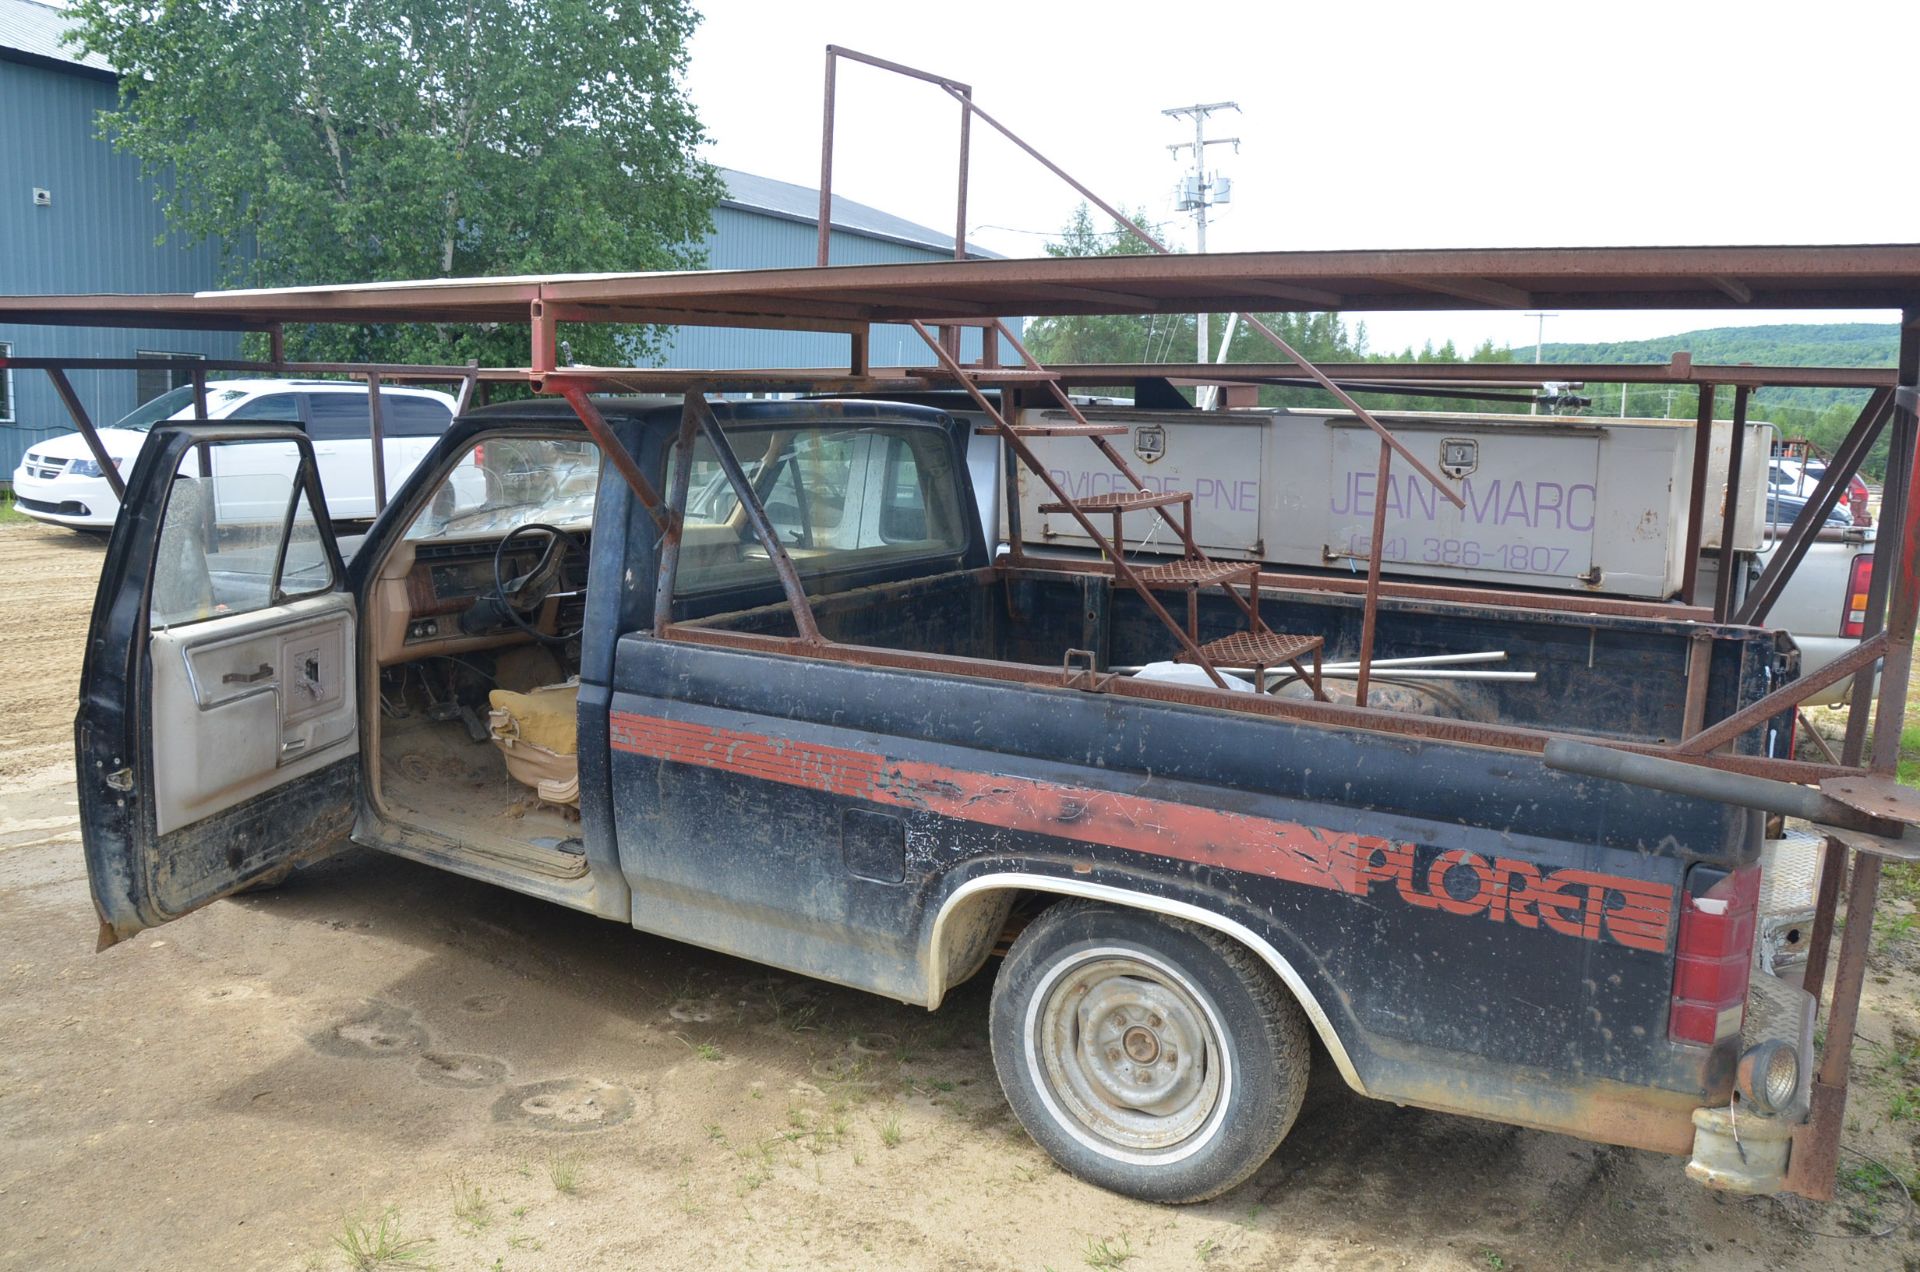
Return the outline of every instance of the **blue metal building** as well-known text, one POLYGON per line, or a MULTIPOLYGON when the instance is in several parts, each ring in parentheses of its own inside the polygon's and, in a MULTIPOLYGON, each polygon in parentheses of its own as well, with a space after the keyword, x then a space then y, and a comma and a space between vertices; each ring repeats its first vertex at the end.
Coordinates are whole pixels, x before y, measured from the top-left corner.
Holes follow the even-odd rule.
MULTIPOLYGON (((218 243, 185 244, 168 234, 154 181, 142 175, 139 162, 99 137, 96 117, 117 104, 116 75, 103 60, 60 43, 67 16, 36 0, 0 0, 0 294, 189 292, 219 287, 225 271, 218 243)), ((711 269, 809 266, 816 260, 816 190, 723 169, 728 194, 714 211, 715 228, 705 244, 711 269)), ((849 353, 847 337, 817 333, 687 328, 670 333, 659 365, 723 368, 844 366, 849 353)), ((239 337, 224 333, 141 331, 0 325, 0 355, 121 359, 148 353, 239 358, 239 337)), ((952 237, 859 203, 835 198, 831 257, 835 264, 927 261, 952 258, 952 237)), ((8 478, 29 446, 73 426, 42 372, 0 372, 0 483, 8 478)), ((107 424, 172 386, 164 373, 74 372, 73 385, 96 423, 107 424)), ((930 364, 932 356, 908 328, 876 328, 869 353, 873 366, 930 364)), ((978 352, 978 333, 969 332, 963 350, 978 352)))
MULTIPOLYGON (((221 273, 220 247, 212 242, 188 245, 164 237, 165 224, 153 181, 142 176, 139 162, 99 138, 95 117, 117 105, 116 75, 97 57, 83 57, 59 41, 67 19, 61 11, 29 0, 0 0, 0 225, 0 294, 51 292, 179 292, 214 287, 221 273)), ((239 357, 239 337, 223 333, 145 331, 0 325, 0 351, 22 356, 124 358, 147 352, 226 358, 239 357)), ((73 427, 44 375, 37 372, 0 372, 0 479, 8 478, 29 445, 73 427)), ((74 386, 96 422, 108 423, 170 386, 166 379, 119 372, 74 372, 74 386)))

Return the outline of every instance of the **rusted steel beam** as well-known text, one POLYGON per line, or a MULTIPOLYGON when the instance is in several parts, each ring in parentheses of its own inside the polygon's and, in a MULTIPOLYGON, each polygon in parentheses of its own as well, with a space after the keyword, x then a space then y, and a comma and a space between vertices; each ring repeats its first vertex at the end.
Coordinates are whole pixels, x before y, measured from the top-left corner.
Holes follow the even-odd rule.
POLYGON ((831 202, 836 90, 837 48, 828 44, 825 53, 825 75, 823 95, 822 154, 818 198, 816 266, 825 267, 830 263, 831 202))
POLYGON ((1690 636, 1681 737, 1686 738, 1698 733, 1703 728, 1712 652, 1712 635, 1705 631, 1696 631, 1690 636))
POLYGON ((692 453, 699 417, 694 405, 695 399, 689 398, 683 405, 681 423, 670 462, 672 466, 668 476, 667 507, 674 527, 662 534, 657 567, 653 629, 660 632, 672 622, 672 603, 682 542, 684 538, 685 512, 693 460, 692 453))
MULTIPOLYGON (((1057 500, 1061 502, 1095 544, 1106 544, 1105 536, 1057 481, 996 407, 966 375, 954 357, 928 328, 917 320, 911 324, 942 365, 959 380, 982 412, 993 422, 1003 444, 1014 450, 1026 468, 1040 478, 1057 500)), ((1124 560, 1124 541, 1114 543, 1108 552, 1113 573, 1137 592, 1153 614, 1172 633, 1186 655, 1206 672, 1220 689, 1227 689, 1225 679, 1205 656, 1200 647, 1124 560)))
POLYGON ((385 509, 388 497, 386 463, 384 447, 385 434, 383 405, 378 372, 367 374, 374 506, 376 515, 385 509))
POLYGON ((1371 537, 1356 679, 1355 703, 1364 706, 1369 702, 1369 682, 1380 595, 1380 586, 1385 537, 1386 495, 1393 449, 1383 436, 1380 446, 1375 488, 1375 504, 1371 527, 1371 537))
POLYGON ((1788 1168, 1790 1190, 1819 1201, 1833 1197, 1845 1113, 1850 1062, 1872 930, 1871 918, 1877 901, 1881 864, 1879 856, 1862 852, 1855 857, 1848 895, 1849 921, 1843 933, 1831 1007, 1825 1026, 1825 1047, 1811 1085, 1811 1112, 1804 1133, 1795 1137, 1788 1168))
MULTIPOLYGON (((969 184, 971 113, 963 102, 959 117, 959 142, 956 208, 956 224, 954 240, 954 257, 957 262, 967 260, 967 219, 969 184)), ((970 102, 972 89, 964 89, 963 95, 966 102, 970 102)))
MULTIPOLYGON (((1533 610, 1687 622, 1709 622, 1711 612, 1703 607, 1626 600, 1575 593, 1546 593, 1492 590, 1447 583, 1412 583, 1382 579, 1381 595, 1395 599, 1473 605, 1505 609, 1533 610)), ((1259 584, 1267 590, 1361 595, 1365 588, 1365 581, 1338 575, 1307 575, 1262 569, 1259 584)), ((1064 572, 1100 572, 1100 566, 1083 558, 1040 555, 1029 557, 1029 566, 1064 572)))
POLYGON ((537 389, 539 377, 555 368, 558 362, 557 343, 557 324, 543 301, 535 300, 530 305, 531 346, 529 368, 537 389))
POLYGON ((125 485, 122 477, 98 435, 96 428, 72 386, 64 370, 57 367, 47 367, 46 373, 117 500, 125 500, 125 485))
MULTIPOLYGON (((1677 360, 1665 363, 1618 364, 1448 363, 1318 363, 1320 369, 1334 379, 1413 385, 1455 383, 1483 384, 1604 383, 1770 387, 1811 387, 1861 389, 1892 388, 1896 376, 1892 368, 1734 366, 1677 360)), ((1273 362, 1209 364, 1169 363, 1056 364, 1052 369, 1069 384, 1104 384, 1151 376, 1212 381, 1224 376, 1231 382, 1268 383, 1298 374, 1293 364, 1273 362)))
POLYGON ((1721 517, 1721 534, 1714 611, 1716 618, 1723 621, 1731 614, 1735 595, 1737 552, 1736 548, 1739 501, 1742 490, 1740 471, 1743 465, 1746 441, 1747 405, 1751 390, 1746 386, 1736 386, 1728 456, 1727 477, 1721 517))
POLYGON ((1707 729, 1686 738, 1674 748, 1676 754, 1692 756, 1709 754, 1790 707, 1797 706, 1813 694, 1871 665, 1888 652, 1888 638, 1884 632, 1863 641, 1854 648, 1812 673, 1790 682, 1707 729))
POLYGON ((685 408, 693 412, 735 494, 748 521, 766 551, 788 601, 802 645, 809 648, 822 647, 825 643, 818 629, 811 605, 797 571, 750 480, 741 465, 704 394, 689 396, 685 408))
MULTIPOLYGON (((1384 709, 1175 684, 1118 676, 1102 682, 1104 693, 1218 709, 1436 741, 1481 746, 1522 754, 1539 754, 1557 736, 1635 753, 1675 759, 1668 748, 1509 726, 1405 715, 1384 709)), ((1060 689, 1061 668, 841 643, 807 647, 794 638, 735 631, 688 622, 673 624, 656 634, 671 640, 756 652, 814 658, 925 673, 958 675, 1060 689)), ((1857 775, 1859 770, 1762 757, 1713 755, 1683 759, 1705 769, 1811 784, 1836 776, 1857 775)))
POLYGON ((284 328, 283 324, 276 322, 268 326, 269 350, 269 362, 276 367, 284 366, 286 361, 284 328))
POLYGON ((1694 447, 1690 478, 1687 527, 1683 553, 1680 600, 1693 605, 1698 578, 1699 558, 1704 531, 1706 488, 1710 462, 1715 385, 1707 382, 1699 390, 1694 438, 1694 447))
POLYGON ((468 373, 460 379, 460 385, 456 399, 455 416, 462 416, 471 408, 478 385, 479 370, 477 362, 470 364, 468 373))
POLYGON ((563 385, 556 390, 572 407, 606 458, 622 476, 663 534, 677 534, 679 526, 678 516, 664 505, 660 496, 592 401, 586 389, 576 385, 563 385))
POLYGON ((1872 393, 1845 438, 1841 442, 1800 514, 1771 554, 1771 559, 1733 621, 1745 624, 1762 624, 1793 571, 1803 559, 1827 517, 1879 435, 1891 413, 1893 392, 1882 388, 1872 393))

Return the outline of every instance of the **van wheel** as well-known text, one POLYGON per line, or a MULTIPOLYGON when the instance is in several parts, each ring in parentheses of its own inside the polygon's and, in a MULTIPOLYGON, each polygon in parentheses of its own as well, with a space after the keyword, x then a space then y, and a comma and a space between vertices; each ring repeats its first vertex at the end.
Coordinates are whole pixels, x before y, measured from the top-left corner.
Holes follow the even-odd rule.
POLYGON ((1243 1182, 1269 1158, 1295 1121, 1309 1074, 1308 1022, 1292 997, 1252 951, 1215 932, 1192 924, 1106 903, 1073 900, 1055 904, 1040 914, 1015 941, 998 974, 991 1003, 991 1043, 998 1076, 1014 1113, 1031 1136, 1064 1168, 1091 1183, 1143 1200, 1177 1203, 1205 1201, 1243 1182))

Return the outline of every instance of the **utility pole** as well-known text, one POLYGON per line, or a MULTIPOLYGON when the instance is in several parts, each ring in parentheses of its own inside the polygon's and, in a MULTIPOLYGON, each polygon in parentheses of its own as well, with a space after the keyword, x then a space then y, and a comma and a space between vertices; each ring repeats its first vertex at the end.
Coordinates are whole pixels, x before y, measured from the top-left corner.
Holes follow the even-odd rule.
MULTIPOLYGON (((1538 320, 1536 340, 1536 354, 1534 362, 1537 367, 1542 361, 1544 338, 1544 323, 1547 318, 1560 316, 1556 313, 1536 312, 1527 312, 1524 316, 1534 317, 1538 320)), ((1538 414, 1538 405, 1537 401, 1530 406, 1530 414, 1538 414)))
MULTIPOLYGON (((1196 252, 1203 255, 1206 251, 1207 210, 1211 204, 1230 202, 1231 180, 1214 174, 1211 178, 1205 168, 1205 147, 1216 144, 1231 144, 1237 153, 1240 138, 1208 138, 1205 134, 1206 120, 1211 113, 1229 110, 1239 113, 1237 102, 1225 101, 1164 109, 1163 115, 1176 118, 1191 117, 1194 127, 1194 141, 1168 145, 1169 152, 1177 157, 1182 150, 1192 150, 1193 169, 1182 182, 1176 200, 1176 210, 1193 212, 1196 226, 1196 252)), ((1197 362, 1209 362, 1209 315, 1201 312, 1197 317, 1197 362)))

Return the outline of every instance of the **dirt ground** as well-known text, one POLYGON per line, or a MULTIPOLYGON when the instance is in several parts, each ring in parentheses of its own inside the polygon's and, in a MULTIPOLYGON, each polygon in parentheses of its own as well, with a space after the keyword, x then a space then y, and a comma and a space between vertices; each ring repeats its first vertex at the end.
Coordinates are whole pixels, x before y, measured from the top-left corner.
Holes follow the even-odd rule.
MULTIPOLYGON (((1814 1237, 1805 1228, 1845 1222, 1840 1211, 1713 1195, 1685 1181, 1681 1161, 1367 1101, 1320 1081, 1289 1140, 1254 1180, 1212 1204, 1172 1209, 1120 1200, 1057 1172, 1006 1112, 984 1045, 987 980, 964 987, 938 1015, 773 973, 402 861, 353 850, 302 873, 281 890, 231 900, 96 955, 68 761, 77 669, 102 545, 64 532, 0 525, 0 666, 10 697, 0 753, 0 950, 0 1269, 353 1268, 350 1250, 412 1256, 390 1265, 466 1269, 612 1268, 1143 1269, 1920 1268, 1920 1240, 1896 1199, 1865 1220, 1895 1228, 1874 1240, 1814 1237)), ((1882 920, 1848 1139, 1911 1179, 1920 1120, 1920 974, 1912 906, 1899 900, 1882 920)))

